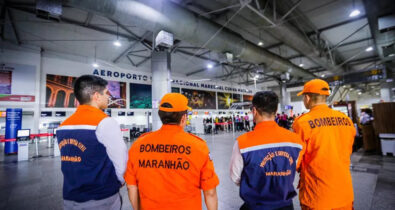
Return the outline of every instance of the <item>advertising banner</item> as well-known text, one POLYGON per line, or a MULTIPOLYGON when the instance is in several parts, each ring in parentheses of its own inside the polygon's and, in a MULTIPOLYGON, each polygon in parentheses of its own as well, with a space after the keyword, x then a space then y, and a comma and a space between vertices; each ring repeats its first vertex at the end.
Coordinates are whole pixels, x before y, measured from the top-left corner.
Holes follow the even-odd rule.
MULTIPOLYGON (((5 135, 5 139, 13 139, 17 137, 17 131, 21 129, 22 121, 22 109, 20 108, 10 108, 6 109, 6 124, 5 135)), ((17 153, 17 148, 18 148, 16 140, 11 142, 5 142, 5 147, 4 151, 6 155, 7 154, 17 153)))
POLYGON ((151 85, 139 84, 130 83, 130 108, 133 109, 135 108, 140 109, 151 109, 152 107, 152 87, 151 85))
POLYGON ((216 109, 216 97, 215 92, 198 90, 188 89, 186 89, 182 88, 181 93, 187 97, 189 102, 189 106, 193 109, 216 109))
MULTIPOLYGON (((79 105, 78 100, 74 97, 74 84, 77 78, 78 77, 55 75, 47 74, 46 83, 46 107, 50 107, 73 108, 79 105)), ((108 108, 126 108, 126 82, 109 81, 107 86, 110 95, 108 108)))
POLYGON ((15 64, 2 64, 0 67, 0 101, 26 102, 35 102, 35 66, 15 64))

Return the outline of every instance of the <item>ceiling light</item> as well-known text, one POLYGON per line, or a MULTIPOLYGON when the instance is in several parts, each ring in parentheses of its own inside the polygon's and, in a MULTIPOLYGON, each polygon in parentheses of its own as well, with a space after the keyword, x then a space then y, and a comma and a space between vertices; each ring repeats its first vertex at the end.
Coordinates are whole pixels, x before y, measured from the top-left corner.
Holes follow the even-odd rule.
POLYGON ((388 56, 391 57, 395 56, 395 54, 393 53, 388 56))
POLYGON ((303 67, 305 65, 302 63, 298 65, 300 66, 298 67, 303 67))
POLYGON ((365 51, 368 52, 373 50, 373 47, 369 46, 371 47, 366 48, 365 51))
POLYGON ((258 44, 259 46, 263 46, 263 42, 259 41, 258 44))
POLYGON ((359 15, 360 13, 361 12, 357 9, 353 10, 349 15, 349 17, 355 17, 359 15))
POLYGON ((118 41, 120 40, 117 40, 113 42, 113 45, 119 47, 123 45, 118 41))
POLYGON ((358 91, 358 95, 361 95, 363 93, 359 92, 358 91))
POLYGON ((351 88, 348 90, 353 90, 353 88, 351 88))
POLYGON ((321 77, 324 78, 325 76, 325 74, 322 74, 321 77))
POLYGON ((94 63, 91 65, 95 68, 98 68, 100 66, 96 63, 94 63))
POLYGON ((377 97, 379 94, 377 91, 376 93, 377 97))
POLYGON ((210 69, 214 68, 213 67, 213 65, 211 64, 207 64, 207 68, 210 69))
POLYGON ((259 78, 259 77, 258 73, 256 76, 255 74, 255 78, 259 78))
POLYGON ((346 88, 346 85, 343 85, 343 88, 346 88))

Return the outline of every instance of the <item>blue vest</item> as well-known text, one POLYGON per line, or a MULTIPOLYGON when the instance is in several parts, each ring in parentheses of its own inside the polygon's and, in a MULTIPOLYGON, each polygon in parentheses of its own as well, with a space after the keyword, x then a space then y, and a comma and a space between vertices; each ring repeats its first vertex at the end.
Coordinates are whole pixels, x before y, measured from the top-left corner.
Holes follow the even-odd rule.
POLYGON ((111 196, 119 192, 121 185, 116 175, 114 166, 107 154, 104 145, 99 142, 95 134, 97 125, 72 125, 79 119, 78 108, 77 112, 62 124, 57 131, 58 144, 60 149, 61 157, 61 169, 64 176, 63 193, 63 199, 79 202, 83 202, 91 200, 100 200, 111 196))
POLYGON ((238 138, 238 142, 244 165, 240 182, 240 196, 245 202, 250 209, 278 209, 292 204, 292 198, 297 195, 293 185, 297 161, 302 145, 297 135, 283 129, 276 125, 274 121, 271 123, 266 123, 258 124, 254 131, 248 133, 238 138))

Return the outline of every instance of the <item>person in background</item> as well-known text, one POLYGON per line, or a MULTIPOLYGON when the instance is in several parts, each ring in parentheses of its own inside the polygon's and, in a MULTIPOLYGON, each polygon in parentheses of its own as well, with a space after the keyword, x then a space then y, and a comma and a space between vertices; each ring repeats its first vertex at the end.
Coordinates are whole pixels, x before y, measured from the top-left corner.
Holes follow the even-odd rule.
POLYGON ((250 123, 248 113, 245 113, 244 120, 244 125, 246 126, 244 126, 246 131, 250 131, 250 123))
POLYGON ((99 77, 91 75, 83 75, 76 80, 74 87, 74 93, 76 98, 80 104, 77 108, 76 112, 64 121, 57 130, 57 135, 61 158, 61 168, 64 180, 63 185, 63 189, 64 209, 104 209, 117 210, 121 209, 121 199, 119 191, 124 182, 123 176, 125 171, 127 159, 127 149, 123 139, 119 124, 112 118, 108 117, 102 110, 108 107, 109 93, 107 87, 107 81, 99 77))
POLYGON ((235 184, 240 186, 240 195, 244 202, 240 210, 258 210, 262 209, 281 210, 293 210, 293 204, 292 199, 297 194, 293 186, 293 181, 303 153, 303 144, 299 136, 281 127, 274 121, 279 99, 277 95, 271 91, 262 91, 255 94, 252 101, 252 110, 253 118, 256 123, 254 130, 241 135, 234 144, 231 160, 230 173, 230 177, 235 184))
POLYGON ((277 113, 275 118, 275 122, 280 125, 280 115, 281 114, 277 113))
POLYGON ((329 108, 326 102, 329 92, 329 86, 326 81, 318 79, 313 79, 305 84, 303 89, 297 96, 303 95, 303 101, 306 108, 310 111, 296 119, 293 125, 293 129, 302 139, 306 145, 306 150, 301 163, 299 187, 300 185, 299 195, 301 206, 303 210, 318 209, 346 210, 353 210, 353 199, 354 201, 352 181, 350 170, 350 158, 356 131, 350 118, 341 112, 329 108))
POLYGON ((129 150, 129 158, 125 175, 128 190, 129 198, 134 210, 143 209, 151 209, 172 210, 177 209, 198 210, 202 209, 201 191, 203 191, 206 206, 208 210, 216 210, 218 206, 216 187, 219 183, 209 151, 207 144, 204 140, 194 135, 184 132, 188 107, 188 100, 184 95, 177 93, 169 93, 164 96, 160 102, 158 114, 163 125, 158 131, 148 133, 139 137, 129 150))

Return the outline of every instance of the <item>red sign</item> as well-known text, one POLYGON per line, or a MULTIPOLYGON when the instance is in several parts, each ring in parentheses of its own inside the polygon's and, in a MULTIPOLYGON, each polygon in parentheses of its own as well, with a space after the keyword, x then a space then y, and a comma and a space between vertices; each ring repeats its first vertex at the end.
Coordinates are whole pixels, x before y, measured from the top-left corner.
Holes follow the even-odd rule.
POLYGON ((6 101, 23 102, 34 102, 35 100, 35 96, 27 95, 0 95, 0 101, 6 101))

